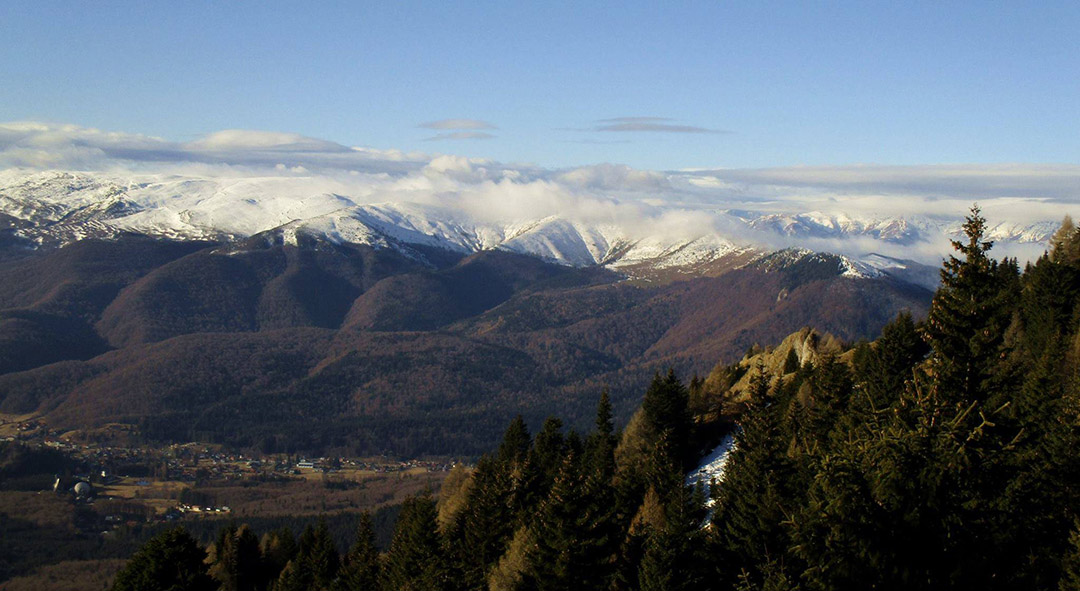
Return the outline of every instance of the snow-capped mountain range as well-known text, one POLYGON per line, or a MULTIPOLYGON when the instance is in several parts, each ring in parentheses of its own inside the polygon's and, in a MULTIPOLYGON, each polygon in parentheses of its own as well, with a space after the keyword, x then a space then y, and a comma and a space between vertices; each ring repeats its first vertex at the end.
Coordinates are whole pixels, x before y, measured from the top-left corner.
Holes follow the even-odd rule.
MULTIPOLYGON (((919 264, 873 252, 901 250, 945 242, 960 235, 960 217, 920 216, 856 218, 840 212, 778 212, 686 206, 660 208, 642 223, 621 221, 619 216, 544 215, 536 218, 479 215, 456 195, 447 196, 443 203, 402 198, 401 191, 388 191, 384 202, 376 191, 362 196, 310 190, 307 176, 238 177, 50 171, 11 169, 0 172, 0 218, 13 234, 39 245, 60 245, 89 237, 108 238, 128 232, 179 240, 206 239, 232 241, 261 235, 295 245, 300 235, 335 243, 366 244, 422 257, 413 246, 437 247, 463 253, 497 249, 527 254, 570 266, 602 265, 634 276, 666 269, 694 273, 717 261, 742 257, 742 264, 784 246, 839 251, 845 256, 846 273, 853 276, 875 276, 919 264), (686 232, 671 231, 670 213, 696 218, 686 232)), ((990 224, 989 237, 1001 244, 1041 249, 1057 226, 1055 221, 1021 225, 1000 221, 990 224)), ((933 282, 933 274, 918 283, 933 282)))

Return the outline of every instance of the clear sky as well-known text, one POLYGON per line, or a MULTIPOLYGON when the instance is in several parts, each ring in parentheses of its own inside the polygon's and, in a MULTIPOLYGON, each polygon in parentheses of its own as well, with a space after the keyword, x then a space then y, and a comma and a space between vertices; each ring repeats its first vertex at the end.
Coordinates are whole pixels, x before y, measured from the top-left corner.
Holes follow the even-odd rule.
POLYGON ((641 168, 750 167, 867 163, 902 164, 1027 162, 1080 163, 1080 2, 609 2, 194 2, 65 2, 6 0, 0 8, 0 119, 60 122, 186 141, 225 128, 294 132, 350 145, 449 153, 554 167, 613 162, 641 168))

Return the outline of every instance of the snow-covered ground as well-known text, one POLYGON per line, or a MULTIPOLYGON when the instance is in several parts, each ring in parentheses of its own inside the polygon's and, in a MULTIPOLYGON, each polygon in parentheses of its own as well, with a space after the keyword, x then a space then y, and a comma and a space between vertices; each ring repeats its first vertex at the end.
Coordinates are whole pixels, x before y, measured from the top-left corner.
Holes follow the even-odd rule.
MULTIPOLYGON (((686 485, 695 485, 699 482, 704 484, 708 493, 710 485, 714 482, 718 484, 723 480, 724 473, 729 457, 735 446, 734 434, 729 434, 708 454, 704 457, 698 467, 689 473, 686 478, 686 485)), ((714 502, 710 493, 706 505, 711 508, 714 502)))

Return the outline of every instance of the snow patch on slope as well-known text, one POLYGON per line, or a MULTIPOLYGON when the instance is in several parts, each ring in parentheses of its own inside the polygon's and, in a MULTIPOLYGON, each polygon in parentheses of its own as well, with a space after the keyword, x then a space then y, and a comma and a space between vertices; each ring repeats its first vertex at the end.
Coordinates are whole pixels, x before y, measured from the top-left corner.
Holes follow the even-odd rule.
MULTIPOLYGON (((726 467, 732 452, 735 448, 735 439, 734 434, 729 434, 711 451, 702 459, 698 467, 688 474, 685 481, 687 485, 694 486, 701 482, 706 488, 706 492, 711 493, 710 487, 713 482, 719 484, 723 480, 726 467)), ((706 505, 710 508, 714 505, 713 494, 707 494, 706 505)))

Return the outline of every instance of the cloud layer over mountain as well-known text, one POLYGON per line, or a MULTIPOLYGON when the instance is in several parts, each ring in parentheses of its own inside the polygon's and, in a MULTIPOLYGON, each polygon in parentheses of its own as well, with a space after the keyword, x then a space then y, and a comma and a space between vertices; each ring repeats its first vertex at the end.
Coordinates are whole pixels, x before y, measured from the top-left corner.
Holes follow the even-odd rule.
MULTIPOLYGON (((714 232, 734 241, 775 247, 794 245, 851 254, 877 252, 932 262, 948 252, 948 232, 923 231, 910 240, 868 231, 856 233, 828 231, 854 222, 864 226, 892 218, 906 220, 937 220, 939 227, 954 227, 974 201, 979 203, 992 228, 1010 237, 997 252, 1029 258, 1042 250, 1046 232, 1067 213, 1080 213, 1080 165, 1040 164, 888 166, 869 165, 665 171, 642 171, 611 163, 557 170, 454 156, 358 148, 288 133, 226 129, 186 143, 67 125, 23 122, 0 124, 0 169, 98 171, 118 175, 161 175, 202 178, 256 179, 277 196, 344 195, 352 204, 408 202, 440 207, 489 222, 516 222, 554 216, 583 223, 617 225, 643 234, 691 237, 714 232), (1024 228, 1038 224, 1038 232, 1024 228)), ((477 120, 452 120, 425 125, 434 129, 484 129, 477 120)), ((602 122, 611 125, 667 124, 651 117, 602 122)))

